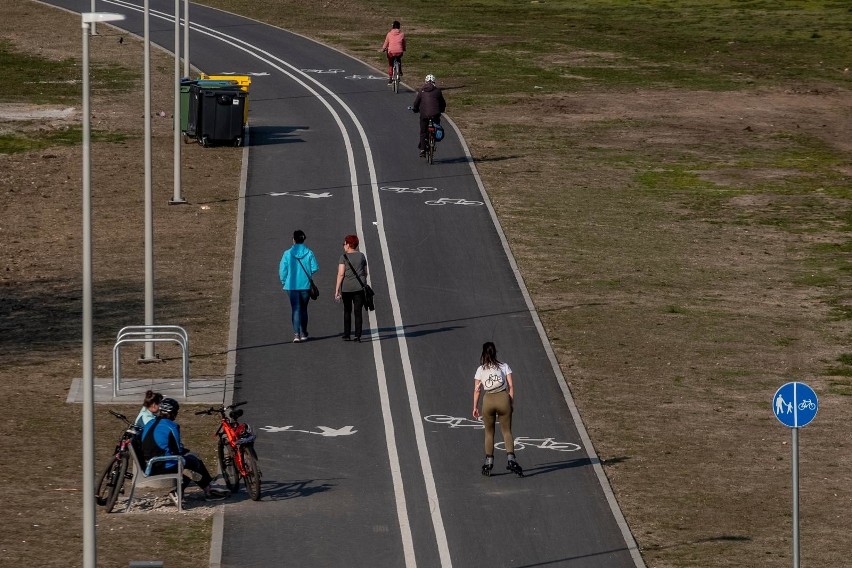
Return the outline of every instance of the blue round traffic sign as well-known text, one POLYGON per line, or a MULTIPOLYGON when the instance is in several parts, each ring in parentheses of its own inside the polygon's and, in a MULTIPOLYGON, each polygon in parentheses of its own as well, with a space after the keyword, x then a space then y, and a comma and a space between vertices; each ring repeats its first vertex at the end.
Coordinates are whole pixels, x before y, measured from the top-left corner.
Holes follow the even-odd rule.
POLYGON ((812 421, 818 411, 818 399, 814 391, 807 384, 799 382, 790 382, 779 388, 774 395, 772 404, 774 413, 777 419, 786 426, 793 428, 803 427, 812 421))

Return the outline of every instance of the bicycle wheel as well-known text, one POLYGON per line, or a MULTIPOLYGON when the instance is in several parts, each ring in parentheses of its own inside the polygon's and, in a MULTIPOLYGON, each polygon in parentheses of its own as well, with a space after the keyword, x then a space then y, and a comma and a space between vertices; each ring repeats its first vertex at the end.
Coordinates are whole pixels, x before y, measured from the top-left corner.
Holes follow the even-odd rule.
POLYGON ((111 513, 122 490, 126 474, 129 464, 129 455, 123 454, 120 459, 116 459, 112 461, 104 472, 99 486, 97 496, 99 505, 102 501, 107 513, 111 513))
POLYGON ((435 142, 436 144, 434 133, 430 132, 428 137, 427 160, 428 164, 432 166, 434 158, 435 142))
POLYGON ((399 61, 395 61, 393 67, 392 81, 393 85, 393 89, 396 94, 399 90, 400 74, 399 76, 400 70, 400 66, 399 61))
POLYGON ((113 476, 110 475, 117 462, 113 459, 107 466, 103 472, 96 486, 95 498, 97 506, 105 506, 112 490, 113 484, 113 476))
POLYGON ((252 446, 244 446, 240 449, 246 474, 245 481, 247 490, 252 500, 256 501, 260 500, 261 494, 261 473, 257 463, 257 457, 252 446))
POLYGON ((223 478, 228 489, 234 494, 239 491, 240 478, 235 461, 233 451, 226 439, 220 437, 218 445, 218 457, 219 465, 223 478))

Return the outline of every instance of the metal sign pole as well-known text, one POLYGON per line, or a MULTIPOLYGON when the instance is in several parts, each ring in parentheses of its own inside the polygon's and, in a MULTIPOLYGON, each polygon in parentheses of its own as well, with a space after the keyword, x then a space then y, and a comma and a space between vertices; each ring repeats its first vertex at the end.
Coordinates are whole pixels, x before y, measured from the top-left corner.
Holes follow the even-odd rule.
POLYGON ((810 423, 816 416, 819 404, 818 398, 814 390, 805 383, 797 382, 788 382, 778 389, 772 399, 772 406, 775 417, 784 425, 792 429, 792 480, 793 490, 792 494, 793 532, 793 568, 800 568, 799 503, 799 456, 798 445, 799 429, 810 423))
POLYGON ((793 496, 793 568, 800 568, 799 527, 799 463, 798 440, 799 428, 791 428, 792 432, 792 474, 793 496))

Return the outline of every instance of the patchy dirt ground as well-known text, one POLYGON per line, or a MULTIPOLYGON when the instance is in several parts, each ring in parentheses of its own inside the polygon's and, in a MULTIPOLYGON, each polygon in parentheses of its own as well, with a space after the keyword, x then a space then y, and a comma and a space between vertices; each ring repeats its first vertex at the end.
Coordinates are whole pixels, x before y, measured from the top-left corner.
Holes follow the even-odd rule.
MULTIPOLYGON (((53 566, 78 565, 82 553, 80 506, 81 459, 77 451, 63 451, 67 439, 79 440, 81 406, 64 403, 72 380, 80 376, 81 350, 81 147, 55 146, 48 149, 0 157, 0 347, 5 362, 0 372, 0 390, 24 412, 9 413, 1 420, 3 435, 0 470, 8 516, 0 556, 8 563, 53 566)), ((172 147, 171 82, 174 60, 152 49, 153 173, 155 240, 155 321, 184 325, 192 338, 192 376, 223 376, 241 150, 184 145, 183 192, 189 204, 171 207, 172 147)), ((126 134, 124 142, 93 142, 92 155, 95 368, 99 378, 111 374, 111 342, 120 327, 144 323, 144 216, 143 103, 140 73, 136 96, 106 97, 93 90, 93 132, 126 134)), ((98 513, 99 566, 126 566, 131 559, 151 559, 151 552, 166 552, 172 566, 198 566, 207 563, 212 505, 190 499, 184 515, 142 508, 128 515, 98 513)), ((1 4, 0 17, 31 24, 5 29, 0 35, 19 49, 57 60, 79 52, 79 17, 28 2, 1 4)), ((80 124, 80 108, 3 104, 0 113, 0 132, 49 131, 80 124)), ((91 48, 92 63, 121 63, 138 58, 141 70, 142 45, 126 37, 120 45, 109 26, 100 26, 91 48)), ((158 350, 165 362, 146 366, 135 365, 136 353, 128 349, 125 367, 137 375, 179 375, 179 353, 167 347, 158 350)), ((211 433, 216 425, 188 414, 183 420, 193 437, 187 444, 215 465, 211 433)), ((98 470, 121 429, 100 405, 96 410, 98 470)), ((127 415, 139 409, 116 406, 127 415)))
MULTIPOLYGON (((818 566, 845 566, 851 551, 845 534, 852 521, 852 466, 845 427, 852 418, 852 380, 836 362, 852 340, 849 264, 850 160, 837 160, 823 190, 805 194, 795 191, 801 163, 821 154, 820 145, 848 155, 852 139, 851 93, 825 85, 791 85, 784 89, 729 93, 652 91, 517 96, 511 107, 481 111, 451 107, 452 116, 462 127, 596 448, 650 568, 790 565, 790 435, 770 415, 771 394, 786 380, 807 380, 820 394, 820 415, 801 434, 803 564, 818 566), (680 172, 678 164, 697 161, 702 167, 680 172)), ((18 563, 62 567, 80 557, 79 456, 54 449, 72 432, 79 432, 79 408, 64 403, 72 379, 79 375, 80 149, 59 147, 0 158, 0 259, 0 345, 6 361, 0 373, 0 390, 28 413, 5 414, 0 468, 9 514, 0 555, 18 563), (29 440, 12 454, 11 440, 29 440), (19 463, 31 466, 22 479, 19 463)), ((184 145, 186 206, 171 206, 171 100, 155 93, 169 93, 173 60, 155 51, 153 120, 158 321, 182 323, 192 334, 194 374, 221 376, 224 366, 239 157, 234 149, 184 145)), ((96 368, 108 373, 110 339, 122 325, 139 323, 143 313, 142 102, 98 99, 92 104, 96 130, 130 133, 126 143, 96 143, 94 157, 96 368)), ((151 548, 169 551, 170 567, 204 565, 208 555, 210 506, 195 502, 185 516, 159 508, 133 515, 99 515, 98 539, 103 565, 123 565, 151 548)), ((79 21, 73 16, 28 3, 6 4, 0 10, 6 20, 35 11, 34 25, 0 33, 22 49, 58 58, 77 51, 79 21)), ((62 108, 15 108, 0 117, 0 130, 59 128, 80 118, 62 108)), ((135 41, 116 42, 105 26, 92 48, 93 57, 115 62, 142 55, 135 41)), ((186 431, 199 433, 190 443, 212 463, 212 448, 202 435, 211 425, 188 415, 186 431)), ((117 431, 110 416, 98 416, 99 456, 107 453, 117 431)))

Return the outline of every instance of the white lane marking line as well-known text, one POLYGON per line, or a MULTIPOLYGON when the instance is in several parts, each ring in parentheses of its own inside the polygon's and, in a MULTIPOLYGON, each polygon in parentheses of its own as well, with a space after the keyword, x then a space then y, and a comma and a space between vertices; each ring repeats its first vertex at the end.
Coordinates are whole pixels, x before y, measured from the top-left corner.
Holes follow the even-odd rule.
MULTIPOLYGON (((416 564, 411 527, 408 515, 403 482, 390 407, 380 341, 372 341, 376 363, 383 419, 398 517, 405 560, 407 568, 415 568, 416 564)), ((191 24, 192 30, 220 41, 246 53, 267 64, 290 78, 313 95, 327 108, 337 124, 345 144, 350 173, 350 180, 355 202, 356 228, 363 237, 358 187, 353 152, 349 135, 339 115, 326 99, 299 78, 259 54, 266 56, 298 72, 294 66, 246 42, 197 24, 191 24), (255 49, 257 53, 237 44, 237 42, 255 49)), ((325 90, 345 108, 354 119, 354 114, 337 96, 312 78, 301 74, 325 90)), ((140 12, 144 10, 131 4, 113 0, 102 0, 109 3, 140 12)), ((173 23, 174 18, 150 9, 148 14, 173 23)), ((367 146, 367 152, 370 169, 374 171, 371 154, 367 146)), ((374 312, 370 316, 372 328, 377 329, 374 312)), ((440 532, 443 536, 444 547, 446 547, 446 537, 441 523, 440 532)), ((378 191, 374 180, 374 192, 378 191)), ((437 544, 441 550, 441 541, 437 544)))

